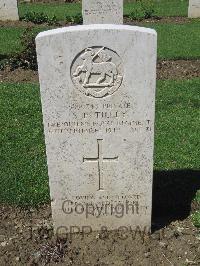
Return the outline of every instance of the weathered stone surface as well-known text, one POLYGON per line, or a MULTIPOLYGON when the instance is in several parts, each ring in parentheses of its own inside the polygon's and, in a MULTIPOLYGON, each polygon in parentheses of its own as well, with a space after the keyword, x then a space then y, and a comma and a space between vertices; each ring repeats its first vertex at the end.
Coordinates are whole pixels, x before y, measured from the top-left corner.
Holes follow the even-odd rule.
POLYGON ((11 20, 16 21, 14 20, 19 20, 18 12, 17 1, 18 0, 0 0, 0 20, 2 21, 11 20))
POLYGON ((55 228, 77 226, 81 231, 83 226, 89 226, 94 230, 100 230, 102 226, 106 226, 109 230, 125 226, 134 229, 138 226, 142 229, 149 228, 151 223, 153 157, 154 135, 154 113, 156 66, 156 34, 154 30, 137 27, 118 25, 100 25, 94 25, 70 27, 40 33, 36 38, 44 124, 49 175, 53 217, 55 228))
POLYGON ((189 0, 188 16, 190 18, 196 18, 200 17, 200 0, 189 0))
POLYGON ((83 23, 84 24, 123 24, 123 0, 98 0, 100 1, 93 0, 87 1, 89 0, 83 0, 82 3, 83 23))

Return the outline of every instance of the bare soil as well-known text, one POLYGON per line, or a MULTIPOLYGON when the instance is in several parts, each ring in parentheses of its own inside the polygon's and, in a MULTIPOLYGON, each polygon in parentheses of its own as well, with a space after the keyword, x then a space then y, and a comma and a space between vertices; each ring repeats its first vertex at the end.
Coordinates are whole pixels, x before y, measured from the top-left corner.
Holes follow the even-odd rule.
MULTIPOLYGON (((148 19, 136 20, 132 20, 126 16, 124 18, 124 24, 132 25, 136 25, 141 26, 145 23, 150 23, 148 24, 157 23, 164 23, 183 24, 188 23, 192 21, 193 20, 187 17, 153 17, 148 19)), ((19 21, 0 21, 0 27, 25 27, 30 28, 28 27, 33 27, 37 26, 37 25, 31 22, 26 22, 21 20, 19 21)), ((51 26, 53 28, 61 26, 61 27, 66 26, 70 26, 73 24, 63 21, 59 21, 58 20, 57 25, 51 26)), ((46 22, 42 24, 39 25, 46 26, 47 26, 46 22)))
POLYGON ((0 204, 0 265, 3 266, 15 265, 19 266, 24 265, 33 266, 48 265, 52 266, 56 265, 61 266, 73 265, 78 266, 112 266, 110 265, 121 266, 129 265, 132 266, 158 266, 162 265, 166 266, 171 265, 177 266, 182 265, 200 265, 200 228, 198 229, 192 224, 190 214, 200 209, 200 203, 192 201, 196 192, 200 187, 199 171, 191 170, 176 170, 172 171, 154 171, 153 200, 152 234, 147 234, 137 231, 137 233, 128 228, 122 231, 118 230, 107 232, 104 231, 69 235, 64 238, 58 238, 53 233, 53 228, 51 216, 51 209, 49 204, 41 206, 37 208, 23 208, 0 204))
POLYGON ((180 265, 200 265, 200 231, 192 225, 190 218, 180 221, 176 221, 160 230, 155 230, 152 235, 141 235, 130 230, 123 231, 103 232, 93 232, 89 234, 81 234, 69 235, 64 239, 53 236, 53 230, 51 218, 51 213, 49 204, 36 209, 25 209, 3 205, 0 205, 0 213, 1 217, 0 228, 0 265, 4 266, 11 265, 89 265, 93 266, 120 265, 180 265))
MULTIPOLYGON (((200 60, 177 60, 175 61, 171 60, 166 60, 164 61, 159 61, 157 65, 157 79, 188 79, 198 77, 200 77, 200 60)), ((38 83, 38 75, 37 71, 27 70, 21 69, 19 68, 12 71, 11 71, 8 66, 5 70, 1 71, 0 72, 0 82, 11 82, 18 83, 22 82, 38 83)))
POLYGON ((38 76, 38 71, 26 70, 19 68, 12 71, 8 68, 4 69, 6 70, 0 71, 0 82, 15 83, 38 83, 39 81, 38 76))
POLYGON ((200 77, 200 60, 166 60, 164 61, 159 61, 157 65, 157 78, 160 79, 188 79, 198 77, 200 77))
POLYGON ((188 23, 192 21, 190 18, 186 17, 180 17, 176 16, 178 17, 153 17, 148 19, 138 20, 131 20, 130 18, 126 17, 124 17, 124 23, 126 24, 133 25, 137 25, 141 26, 141 24, 148 23, 152 24, 153 23, 168 23, 179 24, 183 24, 188 23))
POLYGON ((19 21, 0 21, 0 26, 1 28, 6 27, 4 28, 9 27, 25 27, 29 28, 27 27, 33 27, 37 25, 31 22, 19 21))

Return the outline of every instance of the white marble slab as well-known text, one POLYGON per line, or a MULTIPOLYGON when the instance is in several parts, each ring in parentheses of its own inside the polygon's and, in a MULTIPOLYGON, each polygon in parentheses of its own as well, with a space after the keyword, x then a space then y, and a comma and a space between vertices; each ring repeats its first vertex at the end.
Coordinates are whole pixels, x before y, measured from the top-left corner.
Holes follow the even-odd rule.
POLYGON ((89 0, 91 1, 86 0, 82 0, 82 8, 83 20, 83 24, 123 24, 123 0, 95 0, 89 0))
POLYGON ((189 0, 188 16, 190 18, 199 18, 200 16, 200 0, 189 0))
POLYGON ((150 228, 151 224, 152 190, 154 131, 154 117, 156 70, 157 36, 154 30, 145 28, 119 25, 106 25, 100 24, 70 27, 40 33, 36 39, 44 125, 53 217, 55 230, 77 226, 81 231, 83 226, 88 226, 95 230, 100 230, 104 225, 110 230, 125 226, 134 229, 139 225, 141 229, 150 228))
POLYGON ((0 21, 12 20, 11 21, 19 20, 18 10, 17 1, 18 0, 0 0, 0 21))

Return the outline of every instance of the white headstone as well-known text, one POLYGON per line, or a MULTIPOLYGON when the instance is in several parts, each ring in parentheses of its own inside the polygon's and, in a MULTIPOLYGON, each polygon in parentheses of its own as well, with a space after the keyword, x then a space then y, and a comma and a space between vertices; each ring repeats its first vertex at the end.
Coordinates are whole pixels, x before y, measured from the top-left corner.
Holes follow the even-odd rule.
POLYGON ((110 230, 119 228, 121 226, 130 226, 134 230, 138 225, 142 229, 151 225, 153 157, 154 135, 154 116, 157 42, 156 32, 151 29, 119 25, 106 25, 100 24, 69 27, 40 33, 36 39, 44 123, 53 218, 55 229, 66 227, 77 226, 81 231, 83 226, 91 226, 92 230, 99 230, 104 226, 110 230))
POLYGON ((123 0, 97 0, 82 0, 82 4, 83 24, 123 24, 123 0))
POLYGON ((188 15, 189 18, 196 18, 200 17, 200 0, 189 0, 189 4, 188 15))
POLYGON ((0 21, 13 20, 11 21, 19 20, 18 11, 17 0, 0 0, 0 21))

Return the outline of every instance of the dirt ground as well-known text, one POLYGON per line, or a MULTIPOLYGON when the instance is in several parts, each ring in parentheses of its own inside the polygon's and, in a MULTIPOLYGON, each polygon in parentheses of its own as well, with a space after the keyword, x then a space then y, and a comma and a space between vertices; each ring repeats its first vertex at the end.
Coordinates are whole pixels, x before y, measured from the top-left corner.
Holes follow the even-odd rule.
POLYGON ((193 20, 187 17, 155 17, 147 19, 144 19, 140 21, 136 20, 131 20, 127 17, 124 17, 124 24, 134 25, 138 25, 140 26, 141 24, 148 23, 152 24, 153 23, 157 23, 155 24, 162 23, 160 24, 165 23, 182 24, 188 23, 192 21, 193 20))
MULTIPOLYGON (((147 19, 139 20, 132 20, 125 16, 124 19, 124 24, 132 25, 136 25, 140 26, 144 25, 144 23, 150 24, 155 23, 164 23, 183 24, 188 23, 192 21, 193 20, 187 17, 155 17, 147 19)), ((37 26, 37 25, 31 22, 26 22, 21 20, 19 21, 0 21, 0 27, 33 27, 37 26)), ((53 28, 61 26, 63 27, 66 26, 71 26, 71 24, 64 21, 58 21, 56 26, 50 26, 53 28)), ((40 24, 44 26, 48 24, 43 23, 45 24, 40 24)))
MULTIPOLYGON (((188 79, 198 77, 200 77, 200 60, 180 60, 172 61, 167 60, 163 61, 159 61, 157 65, 157 79, 188 79)), ((37 71, 27 70, 22 69, 18 68, 11 72, 9 68, 4 69, 6 70, 0 71, 0 82, 23 82, 38 83, 38 75, 37 71)))
POLYGON ((189 79, 197 77, 200 77, 200 60, 170 60, 166 60, 164 61, 159 61, 157 64, 157 79, 189 79))
POLYGON ((154 171, 152 223, 152 234, 147 234, 137 231, 137 233, 128 228, 122 231, 118 230, 111 232, 93 232, 89 234, 74 234, 68 235, 65 239, 54 236, 51 215, 51 210, 50 205, 44 205, 37 208, 28 208, 28 209, 0 204, 0 265, 3 266, 15 265, 19 266, 23 265, 34 266, 38 265, 63 266, 72 265, 79 266, 111 266, 109 265, 122 266, 128 265, 133 266, 158 266, 162 265, 166 266, 171 265, 177 266, 188 265, 200 265, 200 227, 198 230, 192 223, 191 218, 191 214, 200 209, 200 203, 193 201, 196 192, 200 187, 200 171, 194 170, 175 170, 171 171, 154 171))
MULTIPOLYGON (((68 235, 66 239, 56 238, 53 234, 50 206, 46 205, 38 209, 25 209, 3 205, 0 205, 0 213, 1 217, 0 228, 0 265, 4 266, 11 265, 61 265, 65 266, 70 265, 108 266, 113 265, 121 266, 128 265, 142 266, 147 265, 200 265, 200 231, 192 225, 190 218, 185 219, 182 221, 178 220, 173 222, 159 230, 155 230, 152 235, 143 235, 130 230, 126 231, 115 231, 107 233, 93 232, 89 234, 82 234, 68 235)), ((159 227, 159 224, 154 224, 159 227)))
POLYGON ((0 71, 0 82, 15 83, 26 83, 28 82, 33 83, 37 83, 39 82, 38 77, 38 73, 37 71, 27 70, 22 69, 18 68, 12 71, 11 72, 9 68, 4 69, 6 70, 0 71))

